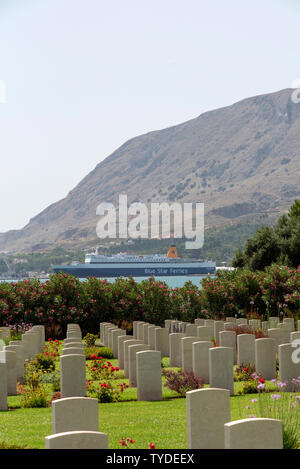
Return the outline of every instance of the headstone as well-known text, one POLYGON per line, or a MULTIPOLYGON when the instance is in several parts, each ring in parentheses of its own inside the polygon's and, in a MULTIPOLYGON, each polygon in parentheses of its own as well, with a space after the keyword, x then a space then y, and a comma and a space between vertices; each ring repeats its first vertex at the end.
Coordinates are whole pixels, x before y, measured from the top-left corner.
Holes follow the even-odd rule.
POLYGON ((149 347, 153 350, 155 350, 155 330, 158 329, 162 329, 158 326, 151 325, 148 329, 148 339, 147 344, 151 346, 149 347))
POLYGON ((173 367, 181 367, 182 365, 181 343, 181 338, 185 337, 185 333, 171 333, 169 336, 169 340, 170 362, 170 366, 173 367))
POLYGON ((286 337, 290 335, 284 330, 280 328, 271 328, 273 329, 268 329, 268 337, 274 339, 276 346, 276 351, 278 351, 279 344, 280 345, 284 343, 288 343, 289 337, 286 337))
POLYGON ((240 325, 243 326, 248 325, 248 320, 245 318, 240 318, 236 319, 236 325, 240 325))
POLYGON ((292 382, 293 378, 297 378, 300 377, 300 360, 295 360, 293 355, 296 349, 289 342, 288 344, 284 344, 280 345, 278 349, 279 351, 278 355, 279 361, 279 379, 281 382, 285 382, 288 384, 284 390, 290 392, 297 392, 297 386, 292 382))
POLYGON ((137 328, 138 324, 142 322, 143 321, 133 321, 133 330, 132 332, 133 338, 137 339, 137 328))
POLYGON ((128 347, 131 345, 136 345, 143 344, 143 340, 131 339, 124 342, 123 341, 124 355, 124 374, 127 379, 129 376, 129 366, 128 351, 128 347))
POLYGON ((290 343, 294 341, 295 340, 300 340, 300 331, 293 331, 295 332, 291 332, 290 335, 290 339, 289 341, 290 343))
POLYGON ((68 344, 75 344, 75 343, 80 345, 84 345, 80 339, 76 338, 70 338, 68 339, 64 339, 63 345, 64 347, 68 344))
POLYGON ((223 389, 206 388, 187 392, 186 397, 187 425, 187 435, 188 449, 224 449, 224 424, 230 420, 230 394, 228 390, 223 389))
POLYGON ((0 362, 0 411, 6 411, 8 407, 7 402, 7 364, 4 362, 0 362))
POLYGON ((269 326, 270 329, 275 328, 277 327, 278 321, 278 317, 269 317, 269 324, 270 328, 269 326))
POLYGON ((69 398, 65 398, 52 401, 52 428, 53 434, 72 431, 99 431, 98 412, 98 400, 96 399, 85 397, 71 397, 69 398))
POLYGON ((78 354, 81 355, 85 356, 84 350, 80 347, 66 347, 68 348, 63 348, 61 352, 61 356, 70 355, 78 354))
POLYGON ((231 329, 235 329, 237 326, 237 324, 236 323, 227 321, 226 323, 225 321, 224 327, 224 331, 231 330, 231 329))
POLYGON ((169 334, 167 329, 161 328, 159 329, 155 329, 155 350, 161 352, 163 358, 164 357, 168 357, 169 355, 169 334))
POLYGON ((67 326, 67 330, 73 329, 77 330, 81 330, 80 325, 76 323, 68 323, 67 326))
POLYGON ((143 340, 144 344, 148 345, 148 330, 151 325, 146 323, 146 324, 143 325, 142 332, 142 339, 140 340, 143 340))
POLYGON ((125 335, 123 336, 118 336, 118 365, 120 369, 124 369, 124 347, 123 345, 125 341, 130 340, 136 340, 132 338, 134 337, 129 335, 125 335))
POLYGON ((45 344, 45 326, 41 325, 35 325, 32 327, 32 331, 38 331, 40 334, 40 352, 42 352, 44 348, 45 344))
POLYGON ((112 346, 111 346, 113 353, 114 358, 117 358, 118 356, 118 337, 121 336, 125 336, 126 334, 126 330, 117 329, 111 331, 111 338, 112 346))
POLYGON ((38 353, 39 353, 40 339, 40 334, 37 332, 32 332, 28 331, 23 334, 22 335, 22 339, 25 351, 25 356, 26 358, 31 359, 38 353))
POLYGON ((150 350, 150 346, 148 345, 142 344, 139 344, 135 345, 130 345, 128 348, 128 365, 129 373, 128 371, 129 382, 129 386, 132 387, 136 387, 137 385, 136 368, 136 353, 142 351, 150 350))
POLYGON ((2 363, 6 363, 7 385, 7 395, 9 396, 16 395, 17 393, 17 369, 16 365, 17 361, 17 356, 16 352, 9 350, 4 349, 6 350, 0 352, 0 362, 2 363))
POLYGON ((86 370, 85 355, 74 354, 76 355, 68 355, 60 356, 60 372, 61 394, 61 398, 72 397, 86 397, 86 370))
POLYGON ((197 332, 198 340, 201 341, 211 341, 214 336, 214 331, 212 326, 197 326, 197 332))
POLYGON ((197 328, 198 326, 194 324, 189 324, 186 328, 186 337, 197 337, 197 328))
POLYGON ((240 365, 247 365, 252 364, 254 367, 255 361, 255 338, 254 334, 238 334, 237 337, 237 364, 240 365))
POLYGON ((234 393, 233 366, 233 349, 230 347, 218 347, 209 349, 209 383, 212 388, 228 389, 231 395, 235 394, 234 393))
POLYGON ((214 326, 214 335, 213 333, 216 343, 219 344, 220 342, 219 335, 219 331, 220 332, 224 330, 224 325, 225 325, 224 321, 215 321, 214 326))
POLYGON ((165 326, 164 326, 168 331, 168 333, 171 333, 171 326, 172 320, 167 319, 167 320, 164 321, 165 326))
POLYGON ((209 384, 209 350, 212 346, 211 341, 200 341, 192 343, 193 365, 193 369, 194 375, 203 379, 205 384, 209 384))
POLYGON ((211 319, 206 319, 208 320, 204 320, 204 326, 209 327, 213 328, 212 329, 213 331, 214 327, 214 323, 215 321, 211 319))
POLYGON ((136 357, 137 383, 137 395, 138 401, 157 401, 162 400, 162 387, 161 364, 161 359, 162 357, 160 351, 154 351, 150 350, 146 351, 137 352, 136 357))
POLYGON ((84 351, 84 347, 85 347, 83 343, 81 342, 72 342, 68 343, 64 343, 63 348, 63 349, 72 348, 79 348, 83 351, 84 351))
MULTIPOLYGON (((24 347, 21 345, 13 345, 11 341, 8 346, 4 347, 4 350, 12 351, 16 353, 16 377, 17 381, 21 384, 23 384, 24 380, 24 364, 25 360, 24 351, 24 347)), ((20 342, 22 341, 17 341, 20 342)))
POLYGON ((267 334, 268 329, 270 328, 269 321, 262 321, 262 330, 264 334, 267 334))
POLYGON ((73 432, 69 432, 59 433, 49 436, 45 437, 46 445, 46 449, 108 449, 108 438, 107 434, 102 433, 98 432, 84 431, 75 431, 73 432))
POLYGON ((198 341, 198 337, 185 337, 180 339, 181 344, 182 364, 182 371, 187 372, 192 372, 193 370, 193 352, 192 345, 193 343, 198 341))
POLYGON ((234 362, 232 363, 236 364, 237 362, 236 342, 236 332, 227 330, 226 330, 219 332, 219 343, 221 347, 231 347, 233 351, 233 358, 234 362))
POLYGON ((201 318, 196 318, 194 322, 195 322, 195 325, 200 326, 204 326, 205 324, 204 325, 205 320, 201 318))
POLYGON ((67 332, 67 337, 65 338, 70 339, 75 339, 82 340, 82 335, 80 331, 69 331, 71 332, 67 332))
POLYGON ((256 372, 262 376, 265 380, 271 380, 276 378, 276 343, 274 339, 270 338, 255 339, 255 366, 256 372))
POLYGON ((100 341, 104 346, 104 326, 110 324, 106 322, 101 322, 100 325, 100 341))
POLYGON ((264 418, 250 418, 226 423, 224 426, 225 444, 225 449, 283 449, 282 422, 279 420, 264 418))
POLYGON ((226 322, 227 322, 235 323, 236 325, 237 319, 233 317, 226 317, 226 322))
POLYGON ((289 329, 289 332, 294 332, 295 330, 295 325, 294 318, 284 318, 283 321, 283 323, 288 325, 289 329))
POLYGON ((143 340, 144 335, 142 334, 144 334, 143 329, 144 324, 148 324, 146 322, 142 322, 141 320, 137 326, 137 340, 143 340))
POLYGON ((117 326, 112 324, 108 325, 106 325, 104 326, 103 341, 104 345, 108 347, 108 331, 112 329, 117 329, 117 326))

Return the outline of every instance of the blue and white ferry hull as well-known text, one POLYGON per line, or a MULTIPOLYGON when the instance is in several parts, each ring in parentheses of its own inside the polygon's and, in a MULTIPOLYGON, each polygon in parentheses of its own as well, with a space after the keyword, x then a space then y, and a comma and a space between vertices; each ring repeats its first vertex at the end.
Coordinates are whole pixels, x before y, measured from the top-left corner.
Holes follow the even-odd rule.
POLYGON ((135 263, 123 265, 121 263, 117 264, 110 263, 96 264, 82 264, 59 266, 52 266, 54 272, 58 273, 63 272, 81 278, 96 277, 100 278, 121 277, 149 277, 153 276, 157 277, 162 276, 183 276, 215 274, 216 270, 216 265, 212 262, 161 262, 157 263, 135 263))

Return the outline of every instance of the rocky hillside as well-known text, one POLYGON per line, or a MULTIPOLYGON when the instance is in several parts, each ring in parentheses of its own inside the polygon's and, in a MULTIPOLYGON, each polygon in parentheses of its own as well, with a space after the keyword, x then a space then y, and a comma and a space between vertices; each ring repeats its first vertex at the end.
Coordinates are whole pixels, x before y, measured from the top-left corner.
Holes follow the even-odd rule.
POLYGON ((300 194, 300 104, 293 104, 291 100, 291 90, 287 89, 275 93, 249 98, 230 106, 205 113, 194 119, 173 127, 153 132, 131 139, 104 160, 73 189, 63 200, 53 204, 35 217, 22 229, 0 234, 0 250, 42 250, 59 245, 70 246, 87 246, 97 239, 95 229, 99 218, 96 214, 96 208, 100 202, 117 202, 119 194, 128 194, 128 202, 205 202, 205 226, 218 226, 248 220, 256 220, 264 214, 276 217, 287 209, 300 194))

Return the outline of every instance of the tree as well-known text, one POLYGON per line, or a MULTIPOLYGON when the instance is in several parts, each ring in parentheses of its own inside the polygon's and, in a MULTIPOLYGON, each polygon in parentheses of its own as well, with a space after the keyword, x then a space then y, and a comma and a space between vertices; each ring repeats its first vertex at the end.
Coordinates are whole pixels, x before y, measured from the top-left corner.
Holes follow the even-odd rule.
POLYGON ((300 200, 295 200, 293 205, 291 207, 289 211, 288 217, 289 216, 291 218, 296 218, 300 219, 300 200))
POLYGON ((289 211, 288 215, 284 215, 280 217, 277 223, 274 227, 265 226, 257 230, 253 236, 246 241, 243 251, 239 250, 236 251, 232 264, 235 267, 247 267, 253 270, 262 270, 273 263, 279 263, 297 268, 300 264, 300 200, 295 200, 289 211))

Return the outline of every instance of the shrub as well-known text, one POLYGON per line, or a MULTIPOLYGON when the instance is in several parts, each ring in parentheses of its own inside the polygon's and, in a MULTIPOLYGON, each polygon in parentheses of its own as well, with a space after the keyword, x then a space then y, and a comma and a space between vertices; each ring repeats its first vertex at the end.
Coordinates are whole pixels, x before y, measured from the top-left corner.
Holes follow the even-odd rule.
POLYGON ((37 367, 37 363, 34 359, 29 362, 25 362, 24 376, 24 380, 25 384, 30 390, 35 391, 39 388, 43 372, 40 368, 37 367))
POLYGON ((92 333, 87 333, 85 337, 84 338, 85 343, 87 347, 94 347, 95 345, 95 343, 98 337, 98 335, 90 334, 92 333))
POLYGON ((250 394, 257 394, 258 390, 257 389, 257 383, 255 380, 251 380, 249 381, 244 381, 242 386, 240 390, 239 390, 237 394, 239 395, 250 394))
MULTIPOLYGON (((216 276, 203 279, 201 289, 187 281, 183 287, 171 289, 166 283, 151 278, 138 283, 133 278, 125 279, 119 278, 114 283, 90 277, 87 282, 81 282, 74 277, 66 274, 54 274, 44 283, 34 280, 0 284, 0 323, 4 326, 12 325, 11 333, 20 339, 20 332, 29 325, 44 324, 46 328, 46 336, 55 338, 64 337, 68 322, 79 324, 84 333, 97 334, 100 321, 110 321, 128 331, 132 330, 132 321, 141 320, 163 326, 165 319, 176 319, 182 321, 193 322, 196 317, 222 319, 228 316, 245 317, 255 317, 266 320, 272 315, 279 318, 290 317, 298 318, 300 309, 300 270, 280 265, 273 265, 264 271, 254 272, 248 269, 237 269, 233 271, 217 272, 216 276)), ((58 344, 52 341, 52 353, 57 353, 58 344)), ((256 337, 263 337, 261 330, 256 332, 256 337)))
POLYGON ((48 403, 47 392, 45 388, 40 386, 38 388, 34 390, 29 388, 27 388, 21 397, 20 404, 21 408, 39 408, 48 407, 48 403))
POLYGON ((180 371, 176 372, 172 370, 164 370, 163 368, 162 373, 166 380, 164 386, 169 388, 171 390, 175 391, 183 397, 185 398, 186 392, 204 387, 204 381, 201 377, 196 377, 192 371, 188 372, 180 371))
POLYGON ((55 369, 55 361, 54 357, 41 353, 36 355, 35 354, 35 358, 34 362, 37 369, 39 369, 44 372, 53 372, 55 369))
POLYGON ((60 390, 60 372, 56 370, 57 371, 55 371, 51 373, 43 374, 41 378, 40 382, 46 384, 51 384, 52 391, 55 392, 59 392, 60 390))
POLYGON ((104 358, 100 357, 91 356, 89 365, 87 365, 87 367, 91 375, 93 380, 104 382, 106 382, 106 383, 112 379, 114 379, 114 375, 116 371, 120 371, 118 367, 113 367, 111 363, 107 361, 106 361, 102 359, 104 358))
POLYGON ((84 351, 86 359, 88 360, 92 359, 89 357, 93 356, 111 359, 114 357, 113 352, 109 347, 85 347, 84 351))
POLYGON ((255 372, 255 368, 253 364, 241 364, 235 368, 234 376, 234 380, 237 381, 250 381, 252 378, 253 373, 255 372))
POLYGON ((98 399, 99 404, 100 403, 106 403, 115 402, 119 400, 119 395, 120 391, 107 382, 99 383, 98 384, 93 381, 88 381, 87 384, 87 395, 90 397, 98 399))

